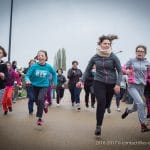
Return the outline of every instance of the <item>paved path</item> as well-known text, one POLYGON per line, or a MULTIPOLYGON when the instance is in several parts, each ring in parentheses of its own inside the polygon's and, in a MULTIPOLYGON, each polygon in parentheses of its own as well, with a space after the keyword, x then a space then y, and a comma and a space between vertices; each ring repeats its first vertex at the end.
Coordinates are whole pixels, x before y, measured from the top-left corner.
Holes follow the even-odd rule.
MULTIPOLYGON (((141 133, 137 117, 137 113, 134 113, 128 117, 124 120, 121 119, 121 113, 115 111, 115 103, 113 100, 112 107, 112 112, 110 115, 106 113, 102 130, 102 134, 101 138, 95 138, 94 134, 95 126, 95 110, 89 109, 85 109, 83 99, 83 91, 82 94, 82 108, 81 112, 77 112, 76 110, 71 107, 69 99, 71 99, 67 91, 60 107, 56 107, 56 105, 53 101, 53 106, 50 107, 48 114, 44 114, 44 124, 41 128, 36 125, 36 120, 35 113, 31 116, 28 115, 27 106, 27 99, 20 100, 15 104, 13 106, 13 112, 8 114, 7 116, 4 116, 2 110, 0 112, 0 150, 65 150, 95 150, 99 149, 106 150, 125 150, 129 149, 134 150, 150 150, 150 133, 141 133)), ((121 103, 121 108, 123 111, 127 104, 121 103)))

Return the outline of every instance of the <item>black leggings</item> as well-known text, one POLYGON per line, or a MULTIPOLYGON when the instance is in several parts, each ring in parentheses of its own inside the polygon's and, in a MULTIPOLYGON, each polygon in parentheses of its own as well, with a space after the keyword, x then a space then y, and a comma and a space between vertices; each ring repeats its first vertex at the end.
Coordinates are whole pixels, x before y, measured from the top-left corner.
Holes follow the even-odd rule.
POLYGON ((119 107, 120 105, 120 101, 123 97, 126 90, 127 89, 120 88, 120 93, 115 94, 116 98, 116 106, 119 107))
POLYGON ((91 90, 92 86, 86 86, 85 88, 84 86, 85 94, 85 104, 88 105, 89 103, 89 96, 91 93, 91 106, 94 106, 95 102, 95 94, 91 92, 91 90))
POLYGON ((112 98, 114 93, 114 89, 113 89, 115 85, 116 84, 109 84, 98 81, 94 81, 94 91, 97 101, 96 120, 97 118, 97 126, 101 126, 102 125, 105 111, 105 109, 110 107, 112 98))
POLYGON ((35 97, 35 102, 37 105, 37 110, 36 117, 42 118, 44 108, 44 104, 45 98, 47 91, 47 87, 37 87, 33 86, 33 89, 35 97))
POLYGON ((59 89, 61 88, 56 88, 57 98, 56 97, 57 101, 57 104, 59 104, 61 99, 63 98, 64 94, 64 89, 63 88, 59 89))

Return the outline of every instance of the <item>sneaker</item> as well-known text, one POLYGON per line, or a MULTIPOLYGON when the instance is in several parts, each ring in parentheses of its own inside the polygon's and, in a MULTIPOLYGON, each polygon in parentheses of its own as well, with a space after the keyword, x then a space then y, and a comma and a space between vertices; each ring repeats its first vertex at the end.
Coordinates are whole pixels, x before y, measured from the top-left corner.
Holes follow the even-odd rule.
POLYGON ((37 121, 37 125, 40 126, 42 126, 43 122, 43 121, 40 117, 37 121))
POLYGON ((92 104, 91 108, 95 108, 94 104, 93 106, 92 104))
POLYGON ((48 107, 45 107, 44 110, 45 113, 48 113, 48 107))
POLYGON ((95 130, 95 134, 96 136, 100 136, 101 134, 101 127, 99 126, 97 126, 95 130))
POLYGON ((120 112, 121 110, 118 106, 116 110, 116 111, 120 112))
POLYGON ((13 101, 14 105, 16 102, 17 101, 13 101))
POLYGON ((61 105, 57 103, 56 106, 59 107, 61 105))
POLYGON ((29 115, 33 115, 33 112, 29 112, 29 115))
POLYGON ((77 103, 76 106, 77 111, 80 111, 81 110, 80 105, 80 103, 77 103))
POLYGON ((75 105, 73 101, 72 106, 73 108, 75 105))
POLYGON ((12 113, 12 107, 8 107, 10 113, 11 111, 12 113))
POLYGON ((107 108, 107 113, 111 114, 109 113, 111 113, 111 109, 109 108, 107 108))
POLYGON ((90 107, 88 106, 90 105, 86 104, 86 108, 90 107))
POLYGON ((146 132, 150 131, 150 129, 145 125, 147 124, 142 123, 141 126, 141 132, 146 132))
POLYGON ((77 107, 77 111, 80 111, 82 109, 79 107, 77 107))
POLYGON ((8 111, 4 111, 4 115, 7 115, 8 111))
POLYGON ((48 106, 51 106, 52 105, 52 101, 51 103, 50 101, 48 106))
POLYGON ((129 112, 128 108, 126 108, 124 113, 123 113, 121 117, 123 118, 121 119, 124 119, 128 116, 129 112))

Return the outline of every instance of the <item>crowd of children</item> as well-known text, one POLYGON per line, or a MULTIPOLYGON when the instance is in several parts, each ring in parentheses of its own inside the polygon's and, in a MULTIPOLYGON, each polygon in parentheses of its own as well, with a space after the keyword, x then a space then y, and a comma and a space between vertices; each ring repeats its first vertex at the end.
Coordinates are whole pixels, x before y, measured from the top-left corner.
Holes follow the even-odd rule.
POLYGON ((123 100, 126 93, 132 98, 133 102, 133 108, 126 108, 124 112, 121 116, 123 120, 131 113, 137 110, 138 112, 139 121, 141 126, 141 132, 145 132, 150 131, 147 125, 147 120, 150 119, 150 63, 146 60, 145 56, 147 52, 147 48, 142 45, 136 46, 136 56, 134 59, 130 59, 122 68, 120 62, 120 61, 116 55, 112 51, 111 45, 113 40, 119 38, 116 36, 111 36, 100 36, 98 44, 97 53, 92 57, 84 73, 78 68, 78 61, 72 61, 72 66, 67 72, 67 79, 63 74, 63 68, 57 68, 57 72, 50 64, 47 63, 48 57, 46 50, 39 50, 36 57, 32 60, 29 61, 28 67, 21 72, 17 72, 17 63, 15 60, 12 64, 9 62, 4 62, 2 58, 7 56, 5 49, 0 45, 0 107, 3 108, 4 115, 6 115, 13 110, 12 106, 12 102, 16 97, 14 89, 24 85, 27 93, 28 103, 28 107, 29 115, 32 115, 34 110, 34 102, 37 107, 36 115, 37 119, 37 125, 43 125, 43 112, 48 113, 48 106, 52 105, 51 94, 52 89, 55 89, 56 93, 56 103, 59 107, 61 100, 64 96, 65 87, 69 88, 72 107, 76 107, 79 112, 81 110, 80 101, 80 95, 82 88, 84 88, 85 94, 84 101, 85 99, 85 107, 89 109, 89 95, 91 95, 91 108, 96 108, 96 120, 97 122, 95 131, 95 135, 101 135, 101 130, 104 116, 106 109, 108 113, 111 113, 111 102, 114 95, 116 99, 116 110, 121 113, 120 105, 120 101, 123 100), (147 115, 145 112, 145 103, 143 97, 144 95, 146 102, 147 115), (21 78, 23 74, 24 82, 21 78), (96 102, 97 106, 94 106, 96 102))

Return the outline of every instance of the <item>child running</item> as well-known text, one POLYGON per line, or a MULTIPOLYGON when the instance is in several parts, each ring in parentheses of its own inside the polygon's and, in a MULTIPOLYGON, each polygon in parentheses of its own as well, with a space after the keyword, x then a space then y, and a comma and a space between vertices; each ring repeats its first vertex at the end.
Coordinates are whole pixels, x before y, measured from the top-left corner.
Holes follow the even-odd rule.
POLYGON ((138 113, 138 116, 141 127, 141 132, 145 132, 150 131, 150 130, 147 125, 147 121, 146 116, 145 109, 144 105, 145 106, 143 99, 144 93, 144 88, 146 84, 147 78, 147 65, 150 65, 149 61, 145 58, 147 52, 147 48, 143 45, 138 45, 135 50, 136 54, 136 57, 132 59, 131 59, 127 62, 126 67, 127 71, 126 72, 128 76, 128 91, 131 96, 132 97, 134 101, 134 105, 132 109, 126 108, 124 113, 122 115, 122 119, 124 119, 131 113, 136 111, 137 109, 138 113))
POLYGON ((58 75, 57 76, 57 80, 58 84, 56 88, 57 98, 56 97, 57 101, 57 106, 59 106, 60 102, 64 95, 64 84, 66 81, 66 79, 64 75, 63 74, 63 70, 62 69, 58 69, 57 71, 58 75))
POLYGON ((72 68, 69 69, 67 74, 68 80, 68 86, 71 96, 72 106, 73 108, 76 102, 76 105, 77 111, 80 111, 81 107, 80 109, 80 98, 81 88, 76 86, 78 85, 77 84, 82 76, 82 72, 78 67, 78 61, 72 61, 72 68))
POLYGON ((45 96, 47 92, 47 89, 49 85, 49 78, 50 74, 52 74, 52 78, 55 86, 57 85, 57 77, 56 72, 52 66, 46 63, 47 59, 48 61, 48 56, 46 51, 42 50, 39 50, 36 57, 38 61, 38 62, 32 65, 29 69, 25 77, 26 83, 27 84, 31 84, 33 85, 33 89, 35 98, 35 101, 37 106, 37 110, 36 117, 38 117, 37 124, 38 125, 42 125, 43 121, 42 119, 44 107, 45 96))
POLYGON ((15 71, 12 67, 11 63, 10 62, 6 62, 7 67, 8 71, 8 77, 6 83, 6 85, 3 98, 2 102, 4 113, 4 115, 7 115, 9 109, 9 112, 12 112, 12 97, 14 85, 13 87, 14 84, 14 81, 17 81, 17 86, 21 85, 21 81, 18 73, 16 72, 15 71))
MULTIPOLYGON (((29 86, 29 83, 26 87, 28 101, 28 105, 29 115, 32 115, 33 114, 34 100, 35 102, 34 98, 35 99, 33 90, 33 86, 30 84, 29 86)), ((35 63, 37 62, 33 59, 31 59, 28 64, 28 68, 25 69, 23 73, 26 74, 30 67, 35 63)))
POLYGON ((91 108, 96 108, 94 107, 95 101, 96 97, 95 99, 94 88, 94 78, 96 74, 96 67, 94 64, 89 74, 89 77, 85 80, 84 84, 85 96, 85 105, 87 109, 89 106, 89 95, 91 95, 91 108))
POLYGON ((7 78, 8 73, 6 64, 4 62, 2 59, 4 59, 2 58, 7 56, 7 54, 5 50, 1 45, 0 47, 0 107, 1 109, 1 104, 4 92, 5 86, 5 85, 7 78))

